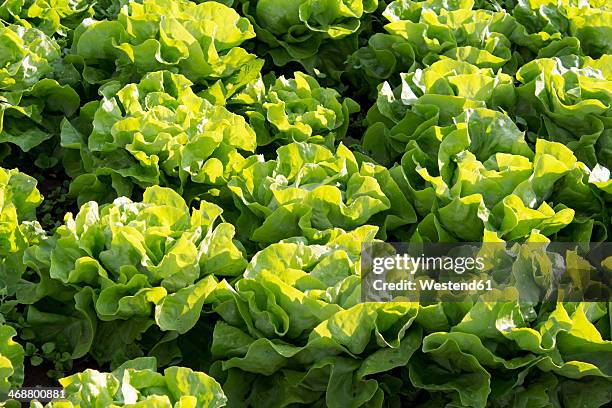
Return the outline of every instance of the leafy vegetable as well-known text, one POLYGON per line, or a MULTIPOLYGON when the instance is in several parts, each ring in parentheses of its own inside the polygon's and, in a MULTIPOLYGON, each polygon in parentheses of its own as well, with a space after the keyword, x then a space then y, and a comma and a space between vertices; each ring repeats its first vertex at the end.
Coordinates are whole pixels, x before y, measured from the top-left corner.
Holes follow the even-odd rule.
POLYGON ((277 149, 277 160, 265 161, 260 157, 229 182, 228 186, 235 196, 236 205, 241 209, 241 216, 237 221, 238 231, 248 235, 248 239, 265 245, 295 236, 303 236, 315 243, 325 243, 343 233, 370 222, 382 224, 381 235, 415 221, 415 215, 412 207, 399 189, 386 168, 367 162, 359 163, 351 151, 341 144, 335 153, 320 145, 295 142, 277 149))
MULTIPOLYGON (((606 0, 151 0, 0 0, 0 393, 38 382, 63 387, 67 399, 48 403, 46 408, 167 407, 475 407, 606 407, 612 403, 612 324, 610 235, 612 231, 612 135, 611 6, 606 0), (456 278, 469 282, 476 277, 492 287, 486 295, 458 298, 455 290, 420 300, 369 294, 371 245, 391 250, 394 243, 410 243, 412 250, 458 242, 457 253, 484 256, 485 268, 456 278), (587 246, 597 252, 583 259, 587 246), (555 254, 558 242, 568 249, 555 254), (479 248, 481 242, 502 247, 479 248)), ((19 401, 0 402, 1 407, 18 408, 19 401)))
POLYGON ((405 364, 419 347, 421 329, 407 330, 417 313, 418 305, 408 303, 359 303, 359 256, 362 242, 371 240, 376 231, 370 227, 361 227, 353 232, 342 235, 325 246, 306 245, 302 242, 272 244, 254 256, 242 279, 236 284, 236 292, 216 296, 220 303, 216 308, 226 321, 216 323, 211 352, 222 362, 212 370, 223 370, 224 386, 231 406, 250 404, 254 406, 281 406, 291 403, 334 406, 346 406, 347 400, 355 407, 381 398, 384 380, 371 378, 376 374, 405 364), (267 388, 273 385, 279 392, 269 393, 267 388), (240 385, 245 380, 250 386, 240 385))
MULTIPOLYGON (((54 320, 61 325, 57 328, 69 337, 71 331, 79 331, 80 335, 66 338, 67 344, 58 343, 58 350, 65 346, 75 359, 88 352, 97 333, 102 337, 109 326, 131 331, 132 341, 154 323, 161 329, 184 333, 195 325, 207 297, 217 285, 214 275, 232 277, 240 274, 246 265, 240 244, 233 239, 234 227, 226 223, 215 224, 222 211, 218 206, 204 202, 190 213, 183 199, 172 190, 155 186, 146 190, 142 202, 134 202, 124 197, 116 199, 113 204, 101 207, 95 202, 84 203, 77 215, 68 214, 64 225, 59 227, 54 235, 42 244, 31 248, 26 259, 39 276, 38 282, 23 282, 18 298, 22 303, 30 304, 27 321, 32 329, 46 342, 63 337, 56 333, 50 333, 48 320, 54 320), (50 299, 66 303, 67 310, 44 310, 50 299), (74 308, 68 315, 73 315, 75 326, 71 327, 64 321, 72 303, 74 308)), ((126 344, 119 348, 100 349, 97 356, 101 361, 113 361, 124 356, 126 344)))
POLYGON ((315 78, 297 71, 291 80, 281 76, 268 86, 260 79, 249 86, 245 91, 235 96, 231 102, 238 104, 245 104, 245 110, 251 124, 256 130, 258 136, 257 145, 266 145, 278 139, 288 142, 296 141, 301 142, 321 143, 333 147, 335 140, 340 140, 344 138, 349 124, 349 115, 359 110, 359 106, 349 97, 340 102, 340 95, 336 90, 321 87, 315 78))
MULTIPOLYGON (((386 33, 376 33, 368 40, 368 44, 355 52, 349 61, 349 67, 357 72, 356 82, 362 75, 373 85, 392 78, 396 74, 432 64, 437 61, 449 58, 469 63, 481 68, 503 69, 506 73, 513 74, 525 61, 537 57, 546 57, 578 53, 579 41, 573 37, 562 37, 561 33, 541 27, 537 29, 531 27, 532 17, 526 21, 518 16, 520 7, 516 7, 514 15, 498 6, 487 9, 474 9, 474 0, 441 1, 433 0, 418 2, 410 0, 398 0, 390 3, 382 14, 389 21, 384 27, 386 33)), ((602 54, 594 53, 595 58, 602 54)))
POLYGON ((82 74, 85 81, 91 83, 105 82, 114 77, 124 83, 142 77, 148 72, 166 69, 181 73, 193 81, 212 81, 238 74, 243 67, 256 58, 238 45, 255 35, 252 26, 246 18, 239 16, 233 9, 212 0, 197 5, 187 0, 145 0, 141 3, 131 2, 122 8, 116 20, 96 20, 87 19, 75 30, 71 52, 81 59, 84 66, 82 74))
POLYGON ((81 120, 74 125, 65 120, 62 127, 62 146, 71 149, 78 149, 81 155, 75 159, 82 168, 75 171, 79 176, 72 182, 71 193, 79 195, 80 203, 90 199, 106 200, 113 195, 130 195, 134 186, 143 188, 155 185, 172 186, 181 191, 188 182, 202 183, 212 186, 224 185, 244 160, 239 151, 252 152, 256 146, 256 134, 242 117, 231 113, 221 106, 214 105, 193 93, 190 81, 183 76, 165 71, 147 73, 138 84, 130 84, 123 87, 117 82, 108 83, 99 91, 104 98, 97 104, 93 103, 84 106, 81 111, 81 120))
POLYGON ((343 63, 342 56, 353 51, 355 35, 362 26, 362 21, 368 13, 374 12, 378 6, 378 0, 360 0, 347 2, 339 0, 324 1, 320 0, 292 0, 279 2, 275 0, 239 0, 237 4, 246 17, 252 22, 258 39, 262 45, 262 53, 270 55, 276 65, 283 66, 292 61, 300 63, 310 73, 322 71, 335 76, 340 68, 335 66, 343 63))
POLYGON ((78 94, 68 85, 61 85, 51 77, 60 60, 60 48, 54 41, 36 28, 28 28, 18 25, 6 25, 0 22, 0 46, 3 50, 0 62, 0 157, 6 157, 9 152, 7 143, 15 145, 26 152, 57 135, 61 115, 70 115, 76 111, 80 103, 78 94))
MULTIPOLYGON (((66 401, 56 402, 45 405, 49 408, 63 408, 84 406, 99 407, 145 406, 182 407, 186 406, 208 408, 215 408, 225 406, 226 399, 221 388, 217 382, 206 374, 183 367, 174 367, 166 368, 162 374, 157 372, 157 366, 155 358, 139 358, 127 362, 110 373, 104 373, 90 369, 59 380, 66 393, 66 401)), ((34 407, 43 407, 38 402, 34 407)))
MULTIPOLYGON (((22 260, 23 253, 29 245, 36 243, 43 233, 39 224, 34 220, 36 209, 42 201, 42 197, 36 187, 36 180, 16 170, 7 170, 0 167, 0 297, 14 295, 17 283, 25 269, 22 260)), ((6 312, 5 308, 9 304, 3 302, 0 312, 6 312)))
POLYGON ((559 33, 566 35, 569 41, 577 43, 575 47, 579 44, 582 51, 585 55, 596 57, 610 53, 610 44, 603 39, 610 35, 610 25, 612 17, 612 9, 607 2, 598 0, 583 2, 572 0, 555 1, 543 0, 519 1, 512 14, 531 32, 539 31, 552 34, 559 33))
POLYGON ((526 120, 531 130, 542 137, 547 136, 552 139, 563 143, 574 151, 579 159, 592 167, 599 163, 608 168, 612 167, 612 140, 609 117, 612 101, 612 94, 610 65, 612 59, 608 56, 595 60, 589 58, 583 59, 573 56, 556 58, 536 59, 523 66, 517 73, 517 78, 522 84, 517 90, 519 100, 516 107, 516 115, 526 120))
MULTIPOLYGON (((508 108, 514 106, 516 99, 515 90, 510 76, 501 73, 495 74, 488 68, 480 69, 468 63, 446 59, 437 62, 423 70, 418 69, 413 73, 401 74, 401 85, 393 89, 388 82, 384 82, 380 87, 376 103, 369 110, 366 119, 369 126, 363 137, 363 147, 379 162, 387 165, 393 163, 405 149, 408 141, 424 131, 431 132, 431 125, 450 125, 454 117, 467 108, 478 108, 502 106, 508 108)), ((517 127, 508 119, 504 119, 513 128, 517 127)))
POLYGON ((5 0, 0 6, 0 16, 3 20, 17 23, 26 27, 36 27, 50 36, 57 34, 64 37, 84 19, 92 16, 93 11, 90 5, 87 1, 55 0, 5 0))

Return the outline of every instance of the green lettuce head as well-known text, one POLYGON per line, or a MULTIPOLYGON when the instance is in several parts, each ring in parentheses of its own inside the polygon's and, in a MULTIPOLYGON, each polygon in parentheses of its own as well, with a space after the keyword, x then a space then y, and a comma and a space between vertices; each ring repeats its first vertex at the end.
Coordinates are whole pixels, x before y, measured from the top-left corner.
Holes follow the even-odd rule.
POLYGON ((51 78, 59 66, 61 53, 59 45, 40 30, 17 25, 6 25, 0 22, 0 103, 0 159, 10 155, 10 145, 17 145, 22 151, 27 152, 44 142, 57 136, 59 132, 59 123, 62 116, 74 113, 80 104, 79 95, 67 85, 61 85, 51 78))
POLYGON ((0 28, 3 50, 3 54, 0 66, 0 88, 1 92, 22 91, 30 88, 53 71, 53 66, 60 58, 60 49, 56 42, 41 31, 34 28, 28 28, 18 25, 6 25, 2 24, 0 28))
MULTIPOLYGON (((111 372, 106 373, 91 369, 68 376, 59 380, 64 390, 65 399, 45 405, 46 408, 73 408, 82 406, 85 402, 92 407, 157 407, 180 408, 185 407, 218 408, 225 406, 227 400, 220 385, 212 378, 204 373, 184 367, 175 366, 167 368, 162 373, 158 372, 156 359, 152 357, 141 357, 126 362, 111 372)), ((42 404, 34 402, 32 408, 43 408, 42 404)))
POLYGON ((229 78, 255 63, 255 56, 238 46, 255 35, 252 26, 246 18, 240 17, 236 11, 218 2, 210 1, 199 4, 185 0, 145 0, 141 3, 132 2, 122 7, 117 19, 97 21, 88 18, 75 30, 71 53, 75 63, 83 65, 83 78, 90 83, 100 83, 114 77, 124 83, 139 79, 148 72, 164 69, 180 73, 192 81, 206 83, 229 78))
MULTIPOLYGON (((509 240, 525 239, 535 230, 546 236, 569 234, 571 240, 605 239, 610 221, 606 201, 610 173, 599 167, 590 169, 576 159, 571 150, 559 143, 538 139, 533 153, 523 134, 505 114, 483 108, 465 108, 456 105, 453 123, 441 120, 439 125, 416 129, 408 138, 400 166, 391 170, 393 177, 408 195, 422 218, 414 238, 429 241, 478 241, 491 238, 509 240)), ((439 107, 429 106, 432 111, 448 109, 448 105, 439 107)))
POLYGON ((385 168, 368 162, 358 162, 352 152, 341 144, 335 152, 316 144, 295 142, 277 149, 277 160, 265 161, 260 157, 229 181, 228 186, 234 195, 236 204, 242 211, 237 223, 238 230, 256 243, 267 244, 291 237, 303 236, 315 243, 324 243, 340 234, 366 224, 381 224, 381 236, 414 222, 414 211, 385 168))
POLYGON ((257 145, 266 145, 274 141, 289 143, 294 141, 318 143, 333 147, 335 141, 343 139, 346 134, 349 123, 349 115, 359 110, 359 106, 350 98, 342 99, 339 93, 334 89, 321 87, 315 78, 300 72, 294 72, 294 78, 286 78, 282 76, 277 79, 265 80, 271 83, 267 86, 261 78, 248 86, 244 92, 235 96, 231 102, 246 105, 243 109, 248 117, 251 125, 257 130, 257 145))
MULTIPOLYGON (((238 307, 237 313, 244 319, 248 333, 253 336, 271 338, 279 337, 292 341, 303 339, 320 323, 337 312, 354 306, 360 302, 360 258, 363 244, 372 241, 378 230, 376 226, 366 225, 347 233, 340 234, 326 245, 309 245, 305 238, 294 238, 270 245, 253 256, 241 279, 235 285, 236 291, 219 291, 216 301, 224 303, 231 298, 239 303, 245 302, 249 307, 238 307), (276 304, 281 307, 269 307, 276 304)), ((230 321, 233 314, 232 308, 218 307, 219 313, 230 321)))
POLYGON ((276 65, 282 66, 292 61, 300 63, 311 73, 323 73, 338 76, 346 57, 356 49, 356 34, 362 27, 363 21, 368 14, 374 12, 378 7, 378 0, 360 0, 354 1, 328 0, 239 0, 243 13, 253 24, 259 41, 265 44, 262 51, 269 54, 276 65))
POLYGON ((62 37, 67 37, 71 30, 78 26, 82 20, 93 15, 93 10, 89 1, 83 0, 5 0, 0 6, 0 18, 6 21, 10 21, 25 27, 36 27, 50 36, 57 34, 62 37))
POLYGON ((404 41, 401 36, 392 35, 384 33, 374 33, 368 40, 367 44, 358 49, 347 59, 346 73, 344 77, 348 79, 357 93, 363 94, 371 99, 375 99, 377 86, 382 82, 388 80, 394 80, 393 76, 399 72, 410 72, 418 66, 412 46, 404 41))
POLYGON ((146 74, 140 82, 123 87, 117 82, 110 82, 99 91, 103 96, 102 102, 85 105, 81 110, 82 117, 73 124, 65 120, 62 131, 62 146, 80 152, 80 157, 75 158, 76 163, 82 160, 82 168, 74 168, 74 174, 79 176, 72 182, 71 191, 79 196, 79 203, 96 198, 104 201, 115 195, 129 196, 134 186, 145 188, 153 185, 172 186, 181 191, 188 182, 216 186, 224 185, 234 171, 244 160, 239 151, 254 152, 256 145, 255 133, 242 117, 229 112, 224 107, 213 104, 193 93, 190 81, 184 76, 163 71, 146 74))
MULTIPOLYGON (((42 203, 42 197, 37 188, 35 179, 22 173, 15 169, 9 170, 0 167, 0 297, 14 295, 18 283, 25 268, 22 261, 23 254, 29 245, 36 244, 44 233, 39 225, 35 220, 37 207, 42 203)), ((9 305, 7 301, 3 306, 9 305)))
POLYGON ((447 57, 471 63, 481 68, 501 68, 512 59, 512 35, 518 24, 510 15, 502 11, 494 12, 483 10, 471 10, 471 4, 458 4, 448 10, 439 2, 431 2, 435 5, 430 8, 428 3, 416 3, 409 1, 391 3, 384 14, 389 21, 385 28, 389 34, 399 36, 412 45, 416 56, 426 64, 430 64, 441 58, 447 57))
POLYGON ((516 75, 521 84, 517 89, 518 101, 512 112, 528 124, 529 130, 541 137, 560 142, 572 149, 580 160, 592 167, 599 163, 608 169, 612 168, 612 122, 610 118, 612 114, 612 57, 607 55, 599 59, 583 58, 572 56, 536 59, 522 66, 516 75))
POLYGON ((406 365, 421 343, 422 330, 411 326, 418 311, 418 304, 406 302, 361 303, 360 263, 361 245, 372 240, 378 228, 371 226, 363 226, 337 237, 325 245, 308 245, 303 238, 272 244, 254 256, 234 291, 217 292, 215 309, 223 319, 216 324, 211 348, 215 362, 209 371, 222 381, 231 405, 244 406, 251 400, 254 407, 283 406, 296 401, 312 406, 321 405, 333 407, 360 406, 381 399, 386 380, 375 374, 406 365), (269 393, 269 387, 273 385, 279 392, 269 393))
POLYGON ((93 4, 94 14, 94 18, 97 20, 101 20, 106 19, 111 20, 115 20, 120 12, 122 8, 130 2, 129 0, 98 0, 93 4))
POLYGON ((551 34, 559 33, 563 35, 565 44, 575 50, 575 54, 582 54, 597 58, 601 56, 612 52, 612 46, 608 40, 612 34, 612 7, 607 0, 590 0, 586 2, 578 0, 519 0, 513 10, 513 14, 517 21, 525 26, 530 33, 543 32, 551 34))
MULTIPOLYGON (((404 375, 412 385, 420 391, 427 390, 436 394, 439 400, 450 402, 457 406, 487 407, 494 401, 512 405, 522 400, 528 406, 534 397, 547 404, 554 405, 559 401, 593 407, 603 406, 610 401, 609 389, 611 373, 605 362, 610 352, 611 342, 602 339, 602 332, 595 327, 608 317, 608 311, 595 303, 558 303, 548 310, 538 312, 532 305, 516 302, 482 302, 469 306, 467 313, 458 311, 458 305, 429 307, 428 317, 432 323, 435 315, 451 324, 451 329, 439 329, 423 337, 422 350, 409 363, 404 375), (501 351, 509 349, 515 351, 510 356, 501 351), (469 377, 469 385, 464 381, 469 377)), ((424 323, 425 313, 422 308, 416 320, 424 323)))
POLYGON ((500 72, 495 73, 491 68, 479 68, 469 63, 446 58, 436 62, 423 69, 417 68, 413 72, 400 74, 401 84, 393 89, 388 81, 380 85, 376 102, 367 113, 366 120, 368 127, 364 135, 362 143, 363 149, 381 164, 390 165, 401 157, 413 132, 425 131, 433 124, 451 124, 454 112, 461 112, 462 108, 486 107, 508 109, 516 104, 516 93, 511 76, 500 72))
MULTIPOLYGON (((420 66, 420 62, 427 64, 432 62, 431 57, 425 62, 423 58, 427 52, 428 47, 450 48, 454 45, 449 41, 442 41, 428 38, 430 29, 428 25, 432 23, 430 18, 424 21, 420 20, 422 13, 440 14, 443 9, 447 12, 451 11, 462 10, 467 13, 472 9, 473 0, 453 0, 449 1, 431 0, 423 1, 399 0, 389 2, 382 14, 387 21, 395 24, 389 24, 384 27, 387 32, 377 32, 370 36, 367 42, 352 54, 347 61, 347 75, 356 90, 364 92, 364 85, 368 85, 365 94, 370 97, 376 98, 376 88, 384 81, 392 81, 393 86, 397 85, 393 77, 400 72, 407 73, 420 66)), ((437 26, 430 31, 442 34, 443 27, 437 26)))
POLYGON ((76 216, 68 213, 64 224, 58 228, 53 236, 38 246, 30 248, 25 258, 27 263, 38 275, 37 279, 24 283, 16 296, 21 303, 28 304, 27 323, 35 343, 55 342, 57 351, 69 353, 69 358, 77 358, 89 352, 101 362, 119 363, 134 355, 142 354, 136 342, 147 329, 185 333, 196 324, 208 296, 218 284, 215 276, 234 277, 242 273, 246 265, 241 244, 234 239, 234 226, 217 221, 223 211, 218 206, 205 202, 191 212, 183 199, 173 190, 156 186, 146 189, 142 202, 134 202, 124 197, 116 199, 112 204, 100 207, 95 201, 84 204, 76 216), (51 330, 45 321, 53 321, 59 328, 51 330), (108 335, 115 331, 121 332, 121 336, 108 335), (48 307, 59 302, 63 307, 48 307))
POLYGON ((389 3, 383 14, 388 22, 384 27, 387 33, 377 33, 370 37, 367 44, 351 55, 348 66, 349 76, 356 87, 360 89, 360 76, 370 85, 370 93, 381 80, 390 80, 395 87, 400 82, 393 76, 401 72, 409 72, 419 67, 419 63, 428 66, 439 60, 449 58, 469 63, 481 68, 503 69, 507 73, 512 74, 526 61, 534 58, 579 53, 578 41, 574 38, 563 38, 560 32, 530 31, 507 10, 495 6, 491 10, 473 9, 474 0, 456 0, 450 1, 430 0, 419 2, 408 0, 398 0, 389 3))

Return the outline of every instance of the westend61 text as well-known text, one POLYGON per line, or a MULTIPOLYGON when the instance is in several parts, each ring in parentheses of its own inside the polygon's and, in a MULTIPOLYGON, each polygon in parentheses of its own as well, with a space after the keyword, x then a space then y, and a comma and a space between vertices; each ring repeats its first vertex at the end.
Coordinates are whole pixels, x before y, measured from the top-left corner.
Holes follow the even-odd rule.
POLYGON ((389 282, 379 279, 373 281, 373 289, 380 291, 485 291, 491 291, 493 287, 491 280, 476 280, 464 282, 454 282, 450 281, 438 282, 432 279, 427 279, 414 281, 408 280, 403 280, 395 282, 389 282))

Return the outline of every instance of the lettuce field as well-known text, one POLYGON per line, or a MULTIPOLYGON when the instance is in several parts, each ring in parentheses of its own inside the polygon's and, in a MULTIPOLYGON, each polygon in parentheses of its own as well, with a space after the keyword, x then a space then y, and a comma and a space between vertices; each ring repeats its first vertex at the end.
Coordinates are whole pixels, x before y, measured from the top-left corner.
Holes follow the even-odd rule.
MULTIPOLYGON (((562 259, 547 256, 547 244, 604 245, 612 241, 612 5, 611 0, 281 0, 0 0, 0 407, 69 408, 366 407, 370 408, 603 407, 612 405, 612 296, 567 301, 541 295, 560 277, 560 265, 586 265, 575 252, 562 259), (363 300, 363 246, 376 242, 422 244, 460 243, 537 244, 542 251, 510 251, 486 272, 496 279, 495 292, 516 298, 497 302, 483 296, 455 301, 363 300), (34 387, 53 388, 54 399, 27 392, 34 387)), ((595 268, 612 288, 612 245, 595 268)), ((578 273, 568 273, 571 282, 586 291, 587 283, 578 273)))

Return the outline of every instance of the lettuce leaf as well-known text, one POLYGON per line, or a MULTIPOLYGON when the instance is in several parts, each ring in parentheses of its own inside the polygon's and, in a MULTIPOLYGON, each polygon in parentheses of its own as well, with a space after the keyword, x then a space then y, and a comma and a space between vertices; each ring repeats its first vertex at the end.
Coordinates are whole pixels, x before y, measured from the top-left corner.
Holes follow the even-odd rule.
POLYGON ((4 394, 13 389, 20 386, 24 379, 24 351, 22 346, 13 340, 17 333, 13 327, 0 323, 0 392, 4 394))

